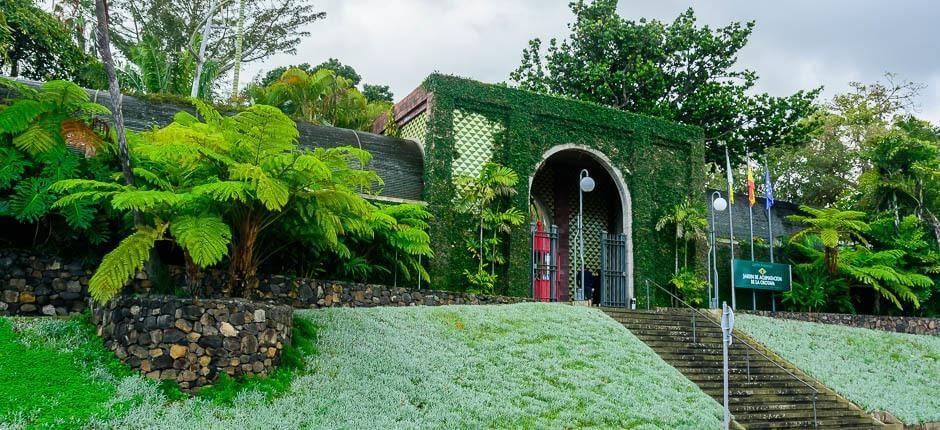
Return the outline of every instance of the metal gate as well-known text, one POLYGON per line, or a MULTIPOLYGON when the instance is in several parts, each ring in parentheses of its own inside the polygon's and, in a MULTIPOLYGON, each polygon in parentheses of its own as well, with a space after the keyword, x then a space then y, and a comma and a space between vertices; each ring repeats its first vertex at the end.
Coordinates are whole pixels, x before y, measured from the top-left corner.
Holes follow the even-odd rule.
POLYGON ((557 252, 558 233, 556 225, 551 225, 546 231, 540 221, 531 225, 532 250, 531 257, 532 270, 531 275, 532 297, 539 301, 557 301, 558 258, 557 252))
POLYGON ((601 293, 601 306, 610 307, 626 307, 628 299, 627 294, 627 251, 626 247, 627 241, 625 234, 610 234, 606 232, 601 232, 601 271, 600 275, 601 293))

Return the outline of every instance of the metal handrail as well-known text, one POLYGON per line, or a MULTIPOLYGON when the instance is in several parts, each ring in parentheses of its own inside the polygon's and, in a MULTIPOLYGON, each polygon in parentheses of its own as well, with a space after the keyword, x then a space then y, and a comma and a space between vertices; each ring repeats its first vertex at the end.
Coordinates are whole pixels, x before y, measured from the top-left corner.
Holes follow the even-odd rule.
MULTIPOLYGON (((748 380, 751 381, 750 370, 750 350, 754 351, 763 357, 772 364, 782 370, 796 380, 809 388, 813 391, 812 400, 813 400, 814 424, 814 428, 818 427, 817 411, 816 404, 819 393, 818 389, 779 364, 761 351, 739 337, 735 335, 732 330, 731 336, 741 344, 747 346, 747 366, 748 380)), ((675 295, 653 280, 646 279, 647 293, 647 302, 649 305, 649 285, 652 284, 685 306, 693 311, 692 315, 693 327, 693 343, 697 343, 695 333, 694 318, 696 313, 701 314, 708 321, 720 328, 721 324, 713 320, 708 314, 701 311, 675 295)))

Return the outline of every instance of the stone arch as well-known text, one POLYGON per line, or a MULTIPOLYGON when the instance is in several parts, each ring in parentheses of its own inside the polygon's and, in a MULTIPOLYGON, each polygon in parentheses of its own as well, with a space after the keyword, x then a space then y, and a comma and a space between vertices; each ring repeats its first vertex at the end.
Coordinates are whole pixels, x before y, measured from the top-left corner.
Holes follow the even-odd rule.
POLYGON ((550 148, 543 153, 528 179, 528 200, 532 199, 533 183, 537 175, 552 157, 563 152, 577 152, 588 155, 604 169, 615 185, 620 198, 621 216, 619 220, 619 226, 621 231, 626 237, 627 283, 627 297, 628 303, 631 298, 635 297, 634 280, 634 258, 632 220, 632 198, 624 174, 603 152, 585 145, 571 144, 562 144, 550 148))

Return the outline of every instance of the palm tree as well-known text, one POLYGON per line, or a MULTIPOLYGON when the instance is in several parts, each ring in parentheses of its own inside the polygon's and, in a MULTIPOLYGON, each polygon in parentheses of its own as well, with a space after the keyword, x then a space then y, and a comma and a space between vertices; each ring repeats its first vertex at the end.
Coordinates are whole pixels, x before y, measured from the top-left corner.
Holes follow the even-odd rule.
POLYGON ((291 68, 284 72, 279 79, 267 87, 255 87, 249 90, 255 103, 276 106, 289 115, 310 123, 355 129, 363 129, 370 125, 376 112, 370 112, 366 99, 347 79, 337 75, 334 71, 325 68, 309 73, 297 68, 291 68))
POLYGON ((458 211, 472 216, 478 227, 479 241, 474 248, 479 250, 478 254, 479 264, 478 272, 482 272, 488 258, 495 272, 495 264, 500 263, 496 251, 499 233, 508 233, 513 226, 520 225, 524 220, 524 214, 515 207, 501 211, 496 205, 500 198, 510 197, 516 194, 516 186, 519 179, 517 173, 510 168, 494 163, 485 163, 478 177, 460 176, 456 177, 454 182, 459 192, 458 211), (484 239, 484 230, 492 230, 493 237, 490 243, 492 249, 488 256, 485 248, 487 243, 484 239))
POLYGON ((854 240, 868 245, 863 233, 870 231, 870 227, 864 220, 866 213, 858 211, 848 211, 835 208, 817 209, 805 205, 800 207, 801 211, 808 215, 788 215, 789 220, 806 225, 807 227, 791 236, 791 242, 810 236, 818 236, 824 249, 825 266, 830 275, 834 275, 838 272, 839 258, 839 248, 841 244, 854 240))
POLYGON ((690 198, 686 198, 685 200, 677 204, 667 213, 662 216, 658 221, 655 228, 659 231, 672 224, 675 228, 674 242, 675 254, 675 274, 679 274, 679 253, 680 241, 684 244, 683 262, 683 267, 687 266, 688 262, 688 245, 689 241, 697 239, 704 238, 704 233, 707 223, 704 212, 700 206, 695 204, 690 198))

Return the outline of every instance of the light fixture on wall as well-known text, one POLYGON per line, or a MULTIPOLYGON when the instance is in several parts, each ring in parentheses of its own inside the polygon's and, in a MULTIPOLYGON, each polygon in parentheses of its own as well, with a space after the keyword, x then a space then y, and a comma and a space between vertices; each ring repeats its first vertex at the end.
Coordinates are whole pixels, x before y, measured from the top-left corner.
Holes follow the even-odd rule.
POLYGON ((586 276, 584 252, 583 223, 583 194, 594 190, 596 184, 594 180, 590 177, 587 169, 582 169, 579 175, 579 206, 577 231, 579 240, 579 252, 580 272, 581 280, 580 284, 576 289, 575 300, 585 300, 584 295, 584 291, 586 276))

